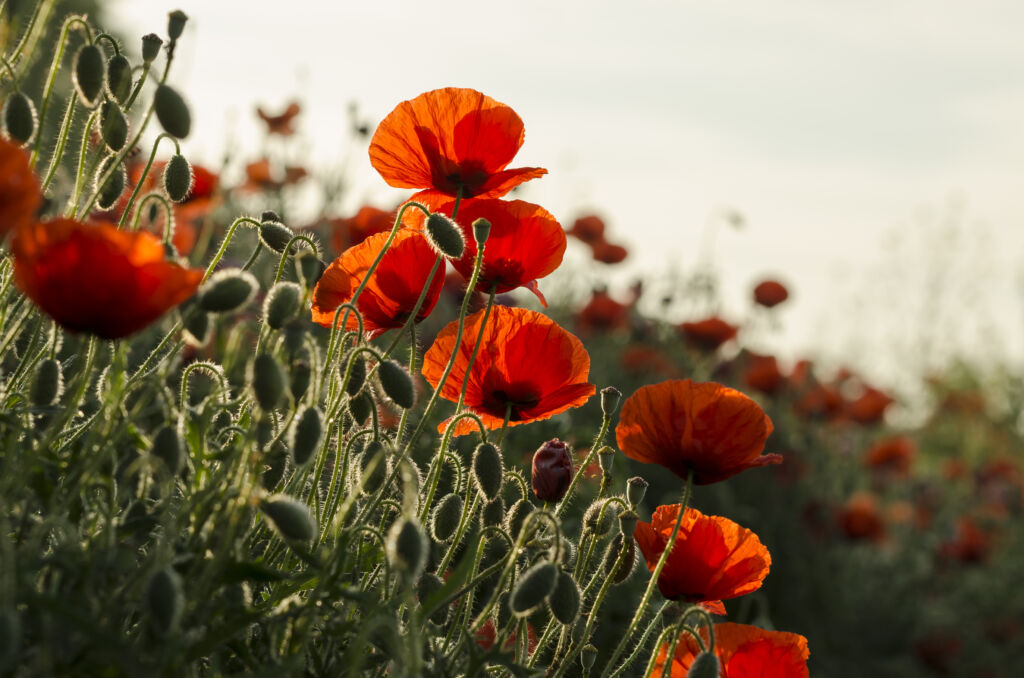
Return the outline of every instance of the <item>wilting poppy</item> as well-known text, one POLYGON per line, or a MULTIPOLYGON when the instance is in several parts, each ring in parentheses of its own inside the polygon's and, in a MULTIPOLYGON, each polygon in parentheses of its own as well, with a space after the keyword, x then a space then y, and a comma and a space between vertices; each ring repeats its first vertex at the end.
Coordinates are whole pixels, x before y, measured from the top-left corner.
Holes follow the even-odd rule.
MULTIPOLYGON (((361 313, 366 334, 372 338, 390 329, 402 327, 408 319, 425 285, 429 284, 428 292, 415 320, 420 321, 428 316, 439 299, 445 275, 443 262, 431 279, 430 275, 436 256, 425 237, 413 231, 400 230, 355 304, 361 313)), ((350 300, 389 237, 389 233, 379 233, 348 249, 327 268, 314 290, 312 304, 312 321, 327 327, 332 326, 337 308, 350 300)), ((346 329, 358 329, 357 320, 350 315, 346 329)))
POLYGON ((774 280, 765 280, 755 286, 753 293, 754 301, 758 304, 767 308, 771 308, 780 304, 787 300, 789 295, 787 288, 779 282, 774 280))
MULTIPOLYGON (((561 264, 566 247, 566 236, 556 219, 542 207, 522 200, 470 199, 461 201, 456 221, 464 235, 466 247, 462 258, 452 261, 453 266, 466 280, 471 277, 477 252, 472 225, 479 217, 488 220, 492 226, 484 249, 484 258, 477 286, 479 291, 488 291, 494 286, 497 293, 506 293, 522 286, 534 293, 545 307, 547 303, 536 281, 550 274, 561 264)), ((432 210, 450 216, 454 208, 454 200, 434 191, 417 196, 432 210)), ((406 224, 417 229, 425 219, 419 210, 406 210, 406 224)))
POLYGON ((505 169, 524 142, 523 120, 509 107, 473 89, 445 88, 427 92, 400 104, 381 122, 371 141, 369 152, 371 163, 389 185, 401 188, 433 189, 454 197, 461 192, 462 197, 500 197, 522 182, 547 174, 547 170, 539 168, 505 169))
POLYGON ((37 211, 42 203, 42 197, 37 179, 30 166, 28 153, 14 143, 0 136, 0 242, 5 235, 21 226, 34 223, 37 211))
MULTIPOLYGON (((720 663, 720 675, 724 678, 805 678, 810 675, 806 664, 810 656, 806 638, 798 634, 766 630, 758 627, 733 623, 714 624, 715 644, 715 653, 720 663)), ((685 678, 696 657, 700 652, 700 646, 688 632, 684 632, 680 637, 672 659, 671 678, 685 678)), ((659 650, 653 675, 660 676, 664 668, 669 647, 666 642, 659 650)), ((707 644, 708 638, 707 628, 702 626, 699 632, 707 644)))
MULTIPOLYGON (((590 364, 590 357, 579 339, 542 314, 525 309, 496 306, 492 310, 483 334, 480 350, 471 369, 465 399, 466 408, 478 414, 487 428, 501 428, 508 410, 510 426, 546 419, 572 408, 582 406, 595 392, 595 386, 587 381, 590 364)), ((442 330, 424 357, 423 375, 434 388, 438 388, 441 377, 454 351, 459 351, 452 371, 441 389, 441 397, 457 403, 485 311, 480 311, 467 318, 461 344, 455 347, 457 323, 452 322, 442 330)), ((455 435, 471 432, 475 427, 469 420, 461 420, 455 435)), ((442 423, 439 429, 443 431, 447 424, 442 423)))
POLYGON ((140 330, 194 294, 203 275, 203 271, 186 269, 166 259, 161 241, 148 232, 125 233, 109 223, 84 224, 68 219, 60 219, 50 222, 33 224, 19 229, 12 242, 15 264, 15 280, 24 293, 59 324, 71 331, 86 332, 105 339, 118 339, 140 330))
POLYGON ((604 239, 604 234, 606 229, 604 221, 600 217, 593 215, 589 215, 577 218, 572 227, 567 231, 567 234, 576 238, 582 242, 588 244, 598 243, 604 239))
POLYGON ((627 327, 631 305, 621 303, 610 296, 606 289, 598 288, 593 290, 591 299, 577 314, 577 324, 581 333, 585 333, 610 331, 627 327))
POLYGON ((730 324, 716 316, 699 321, 682 323, 678 329, 687 341, 701 349, 709 352, 714 351, 738 334, 739 327, 730 324))
MULTIPOLYGON (((658 587, 663 596, 669 599, 703 604, 715 614, 726 614, 721 602, 759 589, 772 564, 770 554, 753 532, 724 517, 705 515, 693 508, 686 508, 675 543, 659 576, 658 587)), ((653 572, 667 546, 680 511, 680 504, 657 507, 650 523, 638 522, 634 535, 647 563, 649 570, 653 572)))
POLYGON ((594 260, 606 264, 614 264, 622 262, 628 255, 628 250, 623 246, 611 243, 602 239, 592 245, 592 255, 594 260))
POLYGON ((865 385, 863 394, 846 404, 846 413, 852 420, 862 424, 872 424, 881 422, 887 409, 894 401, 891 397, 879 390, 865 385))
POLYGON ((349 247, 359 244, 369 237, 378 233, 389 232, 393 228, 396 215, 396 210, 385 210, 366 205, 360 208, 353 217, 330 219, 332 245, 336 251, 341 252, 349 247))
POLYGON ((865 540, 879 542, 885 538, 886 528, 877 501, 874 495, 866 493, 857 493, 852 495, 845 505, 840 509, 838 519, 840 527, 848 538, 855 540, 865 540))
POLYGON ((864 463, 868 468, 878 471, 890 472, 896 475, 904 476, 908 474, 914 457, 916 453, 916 446, 913 440, 905 436, 894 436, 877 441, 870 447, 865 456, 864 463))
POLYGON ((761 455, 773 427, 771 420, 753 400, 736 390, 711 382, 694 382, 688 379, 668 381, 642 387, 624 402, 616 432, 618 446, 626 456, 641 462, 660 464, 685 479, 692 470, 694 483, 707 484, 721 481, 750 468, 782 462, 782 457, 777 454, 761 455))
POLYGON ((272 115, 265 112, 262 107, 257 107, 257 115, 263 120, 267 127, 268 134, 276 134, 284 136, 291 136, 295 131, 293 124, 294 119, 301 111, 301 106, 293 100, 281 114, 276 115, 272 115))

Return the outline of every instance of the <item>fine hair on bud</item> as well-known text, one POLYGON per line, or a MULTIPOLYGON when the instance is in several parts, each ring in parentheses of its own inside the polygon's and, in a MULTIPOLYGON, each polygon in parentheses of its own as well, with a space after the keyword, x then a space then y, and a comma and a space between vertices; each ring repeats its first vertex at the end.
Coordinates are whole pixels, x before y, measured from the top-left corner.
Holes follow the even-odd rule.
POLYGON ((529 615, 548 600, 555 588, 559 572, 558 566, 546 561, 537 564, 527 570, 520 576, 512 590, 509 599, 509 607, 513 615, 521 618, 529 615))
POLYGON ((180 94, 168 85, 160 83, 157 88, 154 98, 154 110, 161 126, 168 134, 179 139, 183 139, 189 135, 191 128, 191 115, 188 106, 180 94))
POLYGON ((578 585, 574 578, 567 572, 559 570, 554 590, 548 600, 548 605, 554 618, 560 623, 567 626, 574 623, 579 615, 581 604, 581 593, 578 585))
POLYGON ((505 504, 502 496, 496 496, 495 498, 485 503, 481 510, 481 527, 497 526, 503 523, 505 516, 505 504))
POLYGON ((127 186, 127 176, 124 164, 117 161, 117 157, 111 154, 100 165, 94 177, 94 186, 97 191, 96 205, 102 210, 108 210, 115 206, 127 186), (103 179, 112 166, 113 168, 105 180, 103 179))
POLYGON ((323 438, 323 415, 317 407, 308 407, 296 419, 290 433, 290 446, 293 462, 298 466, 303 466, 311 460, 318 449, 323 438))
POLYGON ((73 65, 73 81, 76 91, 83 106, 90 109, 98 105, 105 85, 106 77, 106 60, 100 47, 94 44, 88 44, 82 46, 75 54, 73 65))
POLYGON ((314 538, 316 530, 316 523, 309 508, 306 504, 286 495, 276 495, 267 498, 260 502, 260 508, 272 526, 283 538, 300 542, 309 542, 314 538))
POLYGON ((321 260, 316 252, 308 249, 301 249, 294 257, 296 272, 306 287, 311 288, 315 286, 326 270, 326 264, 321 260))
POLYGON ((349 412, 355 422, 359 425, 364 425, 371 415, 375 404, 372 396, 367 390, 363 390, 355 396, 350 397, 348 404, 349 412))
POLYGON ((195 347, 202 347, 207 343, 212 333, 212 325, 210 313, 196 309, 185 315, 183 321, 184 323, 185 339, 187 343, 195 347))
POLYGON ((451 259, 458 259, 463 256, 465 249, 465 238, 461 230, 453 220, 442 214, 436 212, 430 214, 426 220, 425 233, 429 242, 437 252, 451 259))
POLYGON ((361 482, 363 494, 373 494, 380 490, 390 473, 390 456, 383 444, 378 441, 373 441, 367 445, 365 449, 360 455, 354 469, 357 473, 353 479, 357 484, 361 482))
POLYGON ((521 499, 513 504, 506 517, 506 527, 512 537, 517 538, 527 518, 536 509, 528 499, 521 499))
POLYGON ((107 100, 100 105, 100 134, 104 142, 113 153, 119 151, 126 145, 129 128, 127 118, 117 103, 107 100))
POLYGON ((47 358, 40 362, 36 368, 30 387, 29 396, 31 403, 37 407, 48 407, 53 405, 60 399, 64 389, 64 383, 62 367, 59 361, 54 358, 47 358))
POLYGON ((392 526, 388 532, 386 540, 386 551, 388 559, 393 568, 401 572, 411 581, 417 580, 426 566, 429 546, 427 535, 423 528, 415 519, 408 517, 401 517, 392 526))
POLYGON ((284 371, 277 359, 272 354, 262 353, 255 357, 250 366, 249 381, 257 403, 265 411, 271 411, 276 408, 284 395, 287 381, 284 371))
POLYGON ((478 445, 475 450, 471 462, 473 479, 481 494, 489 501, 495 500, 501 492, 504 472, 503 459, 500 451, 495 445, 486 442, 478 445))
POLYGON ((590 505, 584 514, 583 521, 585 529, 598 536, 603 536, 609 533, 616 525, 618 514, 621 509, 618 504, 607 499, 596 501, 590 505))
POLYGON ((386 360, 379 363, 377 376, 382 390, 387 397, 399 407, 403 409, 411 409, 415 403, 415 391, 412 378, 407 370, 394 360, 386 360))
POLYGON ((194 186, 194 175, 191 165, 185 157, 177 153, 169 159, 164 168, 162 179, 164 189, 169 199, 174 202, 179 203, 186 199, 194 186))
POLYGON ((429 525, 431 537, 438 542, 444 543, 449 541, 454 537, 460 522, 463 508, 462 498, 457 493, 450 493, 439 500, 431 514, 429 525))
MULTIPOLYGON (((417 597, 422 606, 429 598, 443 587, 444 583, 440 577, 434 573, 426 572, 421 576, 417 585, 417 597)), ((443 625, 447 622, 450 612, 450 606, 441 606, 433 612, 429 618, 431 622, 437 625, 443 625)))
POLYGON ((153 439, 151 451, 154 457, 161 460, 170 476, 176 476, 184 469, 187 457, 185 442, 177 426, 165 425, 158 430, 153 439))
MULTIPOLYGON (((267 221, 262 221, 258 229, 260 241, 269 249, 280 254, 284 253, 287 246, 295 234, 289 227, 277 220, 269 220, 267 221)), ((293 255, 296 254, 294 245, 289 254, 293 255)))
POLYGON ((631 536, 626 539, 626 552, 621 561, 619 559, 623 546, 623 534, 617 534, 607 546, 602 563, 602 572, 611 579, 614 584, 621 584, 632 574, 637 560, 635 541, 631 536))
POLYGON ((256 294, 260 284, 250 272, 235 268, 230 268, 219 271, 211 276, 198 292, 198 302, 201 309, 213 313, 225 313, 235 311, 248 304, 256 294))
POLYGON ((38 120, 36 110, 32 100, 20 91, 15 91, 8 96, 3 106, 3 118, 4 132, 8 138, 22 146, 28 145, 34 138, 38 120))
POLYGON ((301 360, 293 362, 289 370, 289 389, 295 401, 299 401, 306 392, 311 382, 312 376, 312 369, 307 361, 301 360))
POLYGON ((122 54, 118 54, 111 57, 107 63, 107 73, 106 86, 109 96, 119 104, 123 105, 130 95, 132 87, 132 67, 128 59, 122 54))
POLYGON ((720 665, 718 657, 713 653, 705 651, 697 654, 686 675, 686 678, 717 678, 720 674, 720 665))
POLYGON ((282 328, 290 321, 298 315, 302 298, 302 289, 294 282, 278 282, 267 293, 263 306, 263 316, 266 323, 270 328, 277 330, 282 328))
POLYGON ((170 567, 166 567, 159 570, 150 577, 145 590, 145 601, 147 612, 157 632, 161 635, 168 635, 177 630, 184 608, 184 596, 182 579, 178 573, 170 567))
POLYGON ((342 369, 342 378, 347 370, 349 374, 349 379, 346 385, 346 392, 349 396, 354 398, 361 390, 366 380, 367 374, 366 362, 362 356, 357 354, 346 363, 341 363, 342 369))

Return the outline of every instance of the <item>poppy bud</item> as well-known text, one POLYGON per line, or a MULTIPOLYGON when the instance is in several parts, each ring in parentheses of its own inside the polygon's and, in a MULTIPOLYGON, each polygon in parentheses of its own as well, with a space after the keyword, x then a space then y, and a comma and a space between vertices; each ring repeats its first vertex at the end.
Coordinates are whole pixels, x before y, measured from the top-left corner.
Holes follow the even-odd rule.
POLYGON ((272 210, 264 210, 261 214, 260 221, 263 222, 273 221, 278 222, 282 222, 281 218, 276 211, 272 210))
POLYGON ((319 281, 326 269, 325 263, 320 260, 316 253, 310 250, 300 250, 294 257, 295 264, 298 275, 307 287, 313 287, 319 281))
POLYGON ((158 87, 154 96, 154 109, 159 123, 168 134, 179 139, 183 139, 189 135, 191 127, 191 117, 189 109, 184 100, 178 92, 169 86, 161 83, 158 87))
POLYGON ((255 357, 250 368, 250 383, 257 402, 264 411, 272 411, 278 404, 284 394, 286 383, 286 377, 283 369, 275 357, 265 352, 255 357))
POLYGON ((315 537, 316 525, 307 505, 285 495, 276 495, 260 502, 260 508, 276 531, 285 539, 303 542, 309 542, 315 537))
POLYGON ((320 410, 316 407, 307 407, 296 421, 292 429, 290 443, 292 458, 295 464, 301 467, 310 461, 319 447, 323 437, 323 422, 320 410))
POLYGON ((185 157, 179 154, 173 154, 165 166, 162 179, 164 188, 170 200, 177 203, 184 201, 192 190, 194 183, 194 177, 191 165, 185 157))
POLYGON ((627 500, 631 507, 635 507, 642 502, 649 484, 646 480, 638 476, 629 479, 627 482, 627 490, 626 494, 627 500))
POLYGON ((97 45, 89 44, 81 47, 75 55, 73 67, 73 82, 83 106, 87 108, 94 108, 99 102, 104 86, 106 78, 106 64, 102 50, 97 45))
POLYGON ((256 279, 251 273, 234 268, 222 270, 214 274, 202 287, 198 293, 198 301, 200 308, 207 312, 222 313, 234 311, 249 303, 258 290, 259 285, 256 279))
POLYGON ((287 323, 282 329, 284 339, 283 344, 286 351, 289 355, 293 355, 299 352, 303 348, 306 334, 306 329, 300 320, 296 319, 287 323))
POLYGON ((517 538, 527 518, 536 508, 527 499, 522 499, 513 504, 506 517, 506 526, 513 539, 517 538))
MULTIPOLYGON (((346 392, 353 397, 358 394, 365 382, 367 374, 366 363, 362 356, 358 355, 350 360, 350 364, 349 379, 346 385, 346 392)), ((349 369, 344 362, 342 364, 344 368, 342 371, 344 379, 344 372, 349 369)))
POLYGON ((475 220, 472 224, 474 239, 478 247, 484 245, 488 238, 491 228, 491 223, 486 219, 481 217, 475 220))
POLYGON ((504 470, 502 455, 496 446, 490 443, 480 443, 474 452, 471 464, 473 477, 479 491, 491 502, 498 497, 502 487, 504 470))
POLYGON ((412 518, 402 517, 389 530, 386 541, 387 558, 393 567, 405 573, 410 580, 418 579, 426 565, 429 544, 425 530, 412 518))
POLYGON ((465 248, 465 240, 461 230, 452 219, 442 214, 434 212, 427 218, 425 232, 428 240, 435 250, 447 257, 454 259, 462 258, 465 248))
POLYGON ((312 374, 311 368, 307 362, 300 360, 292 364, 290 371, 290 382, 289 386, 293 399, 297 401, 301 399, 308 389, 311 380, 312 374))
POLYGON ((500 525, 503 521, 505 517, 505 505, 502 497, 498 496, 483 505, 481 513, 481 523, 482 527, 486 527, 500 525))
POLYGON ((142 57, 145 63, 148 64, 155 60, 163 43, 163 39, 153 33, 142 36, 142 57))
POLYGON ((596 501, 590 505, 584 514, 583 521, 585 528, 598 536, 602 536, 607 534, 612 530, 619 511, 620 510, 618 504, 605 499, 596 501))
POLYGON ((513 588, 509 600, 509 608, 513 614, 518 617, 528 616, 547 600, 552 594, 555 588, 559 572, 558 568, 551 562, 542 562, 535 565, 522 574, 513 588))
POLYGON ((600 393, 602 413, 606 417, 611 417, 614 412, 617 408, 623 394, 617 389, 613 387, 605 387, 600 393))
POLYGON ((359 479, 361 479, 363 492, 369 494, 377 492, 383 484, 389 474, 387 451, 379 441, 374 441, 369 444, 361 455, 359 461, 359 479), (373 471, 369 470, 371 465, 376 459, 376 465, 373 471))
POLYGON ((130 63, 124 55, 118 54, 109 59, 107 63, 107 74, 106 85, 109 96, 120 104, 124 104, 130 95, 132 87, 132 68, 130 63))
POLYGON ((430 524, 431 535, 434 540, 440 542, 448 542, 454 536, 460 522, 463 508, 462 498, 457 493, 450 493, 439 500, 432 514, 430 524))
POLYGON ((604 475, 610 475, 612 470, 615 457, 615 451, 611 447, 605 446, 598 451, 599 465, 604 475))
POLYGON ((97 206, 102 210, 109 210, 115 205, 124 191, 127 183, 127 175, 124 165, 117 162, 117 156, 109 156, 100 165, 95 176, 95 187, 98 191, 97 206), (110 167, 116 163, 116 165, 101 187, 99 183, 110 167))
POLYGON ((718 657, 713 653, 705 651, 697 654, 686 675, 686 678, 717 678, 720 674, 720 665, 718 657))
POLYGON ((298 314, 302 296, 302 290, 296 283, 288 282, 279 282, 272 287, 265 298, 263 306, 263 314, 266 324, 273 329, 277 330, 283 327, 298 314))
POLYGON ((19 617, 16 609, 9 607, 0 608, 0 671, 5 671, 14 665, 20 650, 21 642, 21 626, 19 617))
POLYGON ((415 403, 415 393, 412 379, 407 370, 396 362, 391 360, 387 360, 380 363, 378 369, 378 379, 385 395, 397 405, 403 409, 411 409, 415 403))
POLYGON ((4 132, 9 138, 22 146, 26 145, 33 139, 37 123, 37 115, 33 102, 26 95, 19 91, 15 91, 9 95, 3 106, 3 116, 4 132))
POLYGON ((372 397, 365 390, 355 396, 350 398, 348 405, 350 414, 355 422, 360 425, 364 424, 370 416, 374 405, 372 397))
POLYGON ((118 105, 112 101, 104 101, 100 108, 100 133, 104 142, 112 152, 120 151, 127 142, 128 130, 128 121, 118 105))
POLYGON ((559 502, 564 498, 573 477, 573 464, 568 445, 556 438, 544 443, 538 448, 533 457, 532 463, 531 486, 538 499, 549 502, 559 502))
POLYGON ((548 604, 554 618, 560 623, 567 626, 575 622, 579 615, 581 600, 581 595, 578 584, 572 576, 564 571, 559 571, 554 590, 551 595, 548 604))
POLYGON ((53 358, 47 358, 40 363, 36 369, 30 388, 29 396, 31 403, 37 407, 47 407, 55 404, 62 394, 64 386, 62 370, 60 362, 53 358))
POLYGON ((594 665, 598 654, 597 648, 593 645, 589 643, 582 648, 580 656, 580 661, 585 674, 588 674, 594 665))
POLYGON ((630 538, 632 538, 638 522, 638 516, 633 510, 621 512, 618 517, 620 534, 630 538))
MULTIPOLYGON (((259 228, 259 236, 262 243, 270 249, 280 254, 284 252, 288 244, 294 235, 293 231, 281 222, 276 221, 263 221, 259 228)), ((294 247, 289 254, 295 254, 294 247)))
POLYGON ((610 577, 613 583, 619 584, 626 580, 633 571, 636 561, 636 551, 635 542, 632 537, 628 537, 626 553, 619 565, 616 567, 622 549, 623 535, 618 533, 609 544, 605 552, 602 564, 602 569, 606 576, 610 577))
POLYGON ((170 567, 165 567, 154 574, 150 579, 147 585, 145 595, 146 607, 158 631, 163 635, 167 635, 176 629, 184 608, 184 599, 182 581, 180 575, 170 567))
POLYGON ((265 416, 257 419, 255 427, 255 438, 258 448, 262 449, 266 447, 274 435, 274 421, 272 416, 265 416))
MULTIPOLYGON (((417 596, 421 605, 443 587, 443 580, 435 574, 427 572, 422 575, 417 586, 417 596)), ((429 618, 432 623, 439 625, 443 625, 447 620, 451 609, 447 606, 440 606, 429 618)))
POLYGON ((154 456, 162 460, 171 476, 177 476, 184 467, 187 454, 184 440, 175 426, 163 426, 154 437, 151 451, 154 456))
POLYGON ((169 13, 167 33, 172 41, 176 41, 182 34, 188 18, 186 14, 180 10, 176 10, 169 13))

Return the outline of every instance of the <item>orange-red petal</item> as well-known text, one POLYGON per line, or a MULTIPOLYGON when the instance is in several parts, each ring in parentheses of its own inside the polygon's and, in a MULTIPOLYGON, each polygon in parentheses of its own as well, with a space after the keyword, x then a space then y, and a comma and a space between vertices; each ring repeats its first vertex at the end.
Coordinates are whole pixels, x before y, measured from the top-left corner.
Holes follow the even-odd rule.
POLYGON ((7 233, 34 222, 37 211, 42 203, 42 197, 37 179, 30 166, 28 153, 13 142, 0 136, 0 243, 7 233))
MULTIPOLYGON (((807 663, 810 654, 806 638, 798 634, 766 630, 757 627, 733 623, 714 624, 715 642, 715 652, 720 662, 720 675, 724 678, 807 678, 809 674, 807 663)), ((685 678, 700 649, 696 641, 687 631, 680 636, 672 661, 671 674, 672 678, 685 678)), ((667 658, 668 648, 667 643, 659 648, 653 675, 661 675, 667 658)), ((699 632, 706 642, 708 638, 707 627, 702 627, 699 632)))

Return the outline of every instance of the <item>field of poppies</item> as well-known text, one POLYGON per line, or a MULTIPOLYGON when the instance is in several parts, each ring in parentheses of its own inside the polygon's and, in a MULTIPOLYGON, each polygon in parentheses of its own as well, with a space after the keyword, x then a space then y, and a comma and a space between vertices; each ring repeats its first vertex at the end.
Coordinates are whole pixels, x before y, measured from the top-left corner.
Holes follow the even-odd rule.
MULTIPOLYGON (((544 168, 512 167, 526 128, 513 107, 470 88, 412 92, 377 124, 352 118, 351 145, 387 185, 409 191, 404 201, 294 224, 295 187, 331 189, 328 180, 269 156, 246 159, 240 181, 181 154, 195 111, 172 77, 175 49, 188 35, 188 16, 172 11, 159 35, 113 37, 81 15, 62 16, 45 0, 4 23, 0 188, 0 676, 256 675, 833 677, 858 676, 1016 676, 1024 665, 1024 598, 1015 582, 1024 553, 1020 451, 1024 381, 984 378, 966 364, 927 378, 927 418, 910 428, 889 424, 900 402, 853 371, 824 372, 805 359, 792 365, 744 348, 744 334, 771 322, 790 291, 777 279, 756 285, 744 320, 677 310, 714 307, 714 280, 691 280, 647 311, 644 280, 623 291, 601 285, 582 300, 556 282, 568 248, 590 252, 598 278, 630 256, 599 215, 563 215, 513 197, 516 186, 544 177, 544 168)), ((295 102, 280 111, 257 110, 268 137, 287 145, 303 108, 295 102)))

